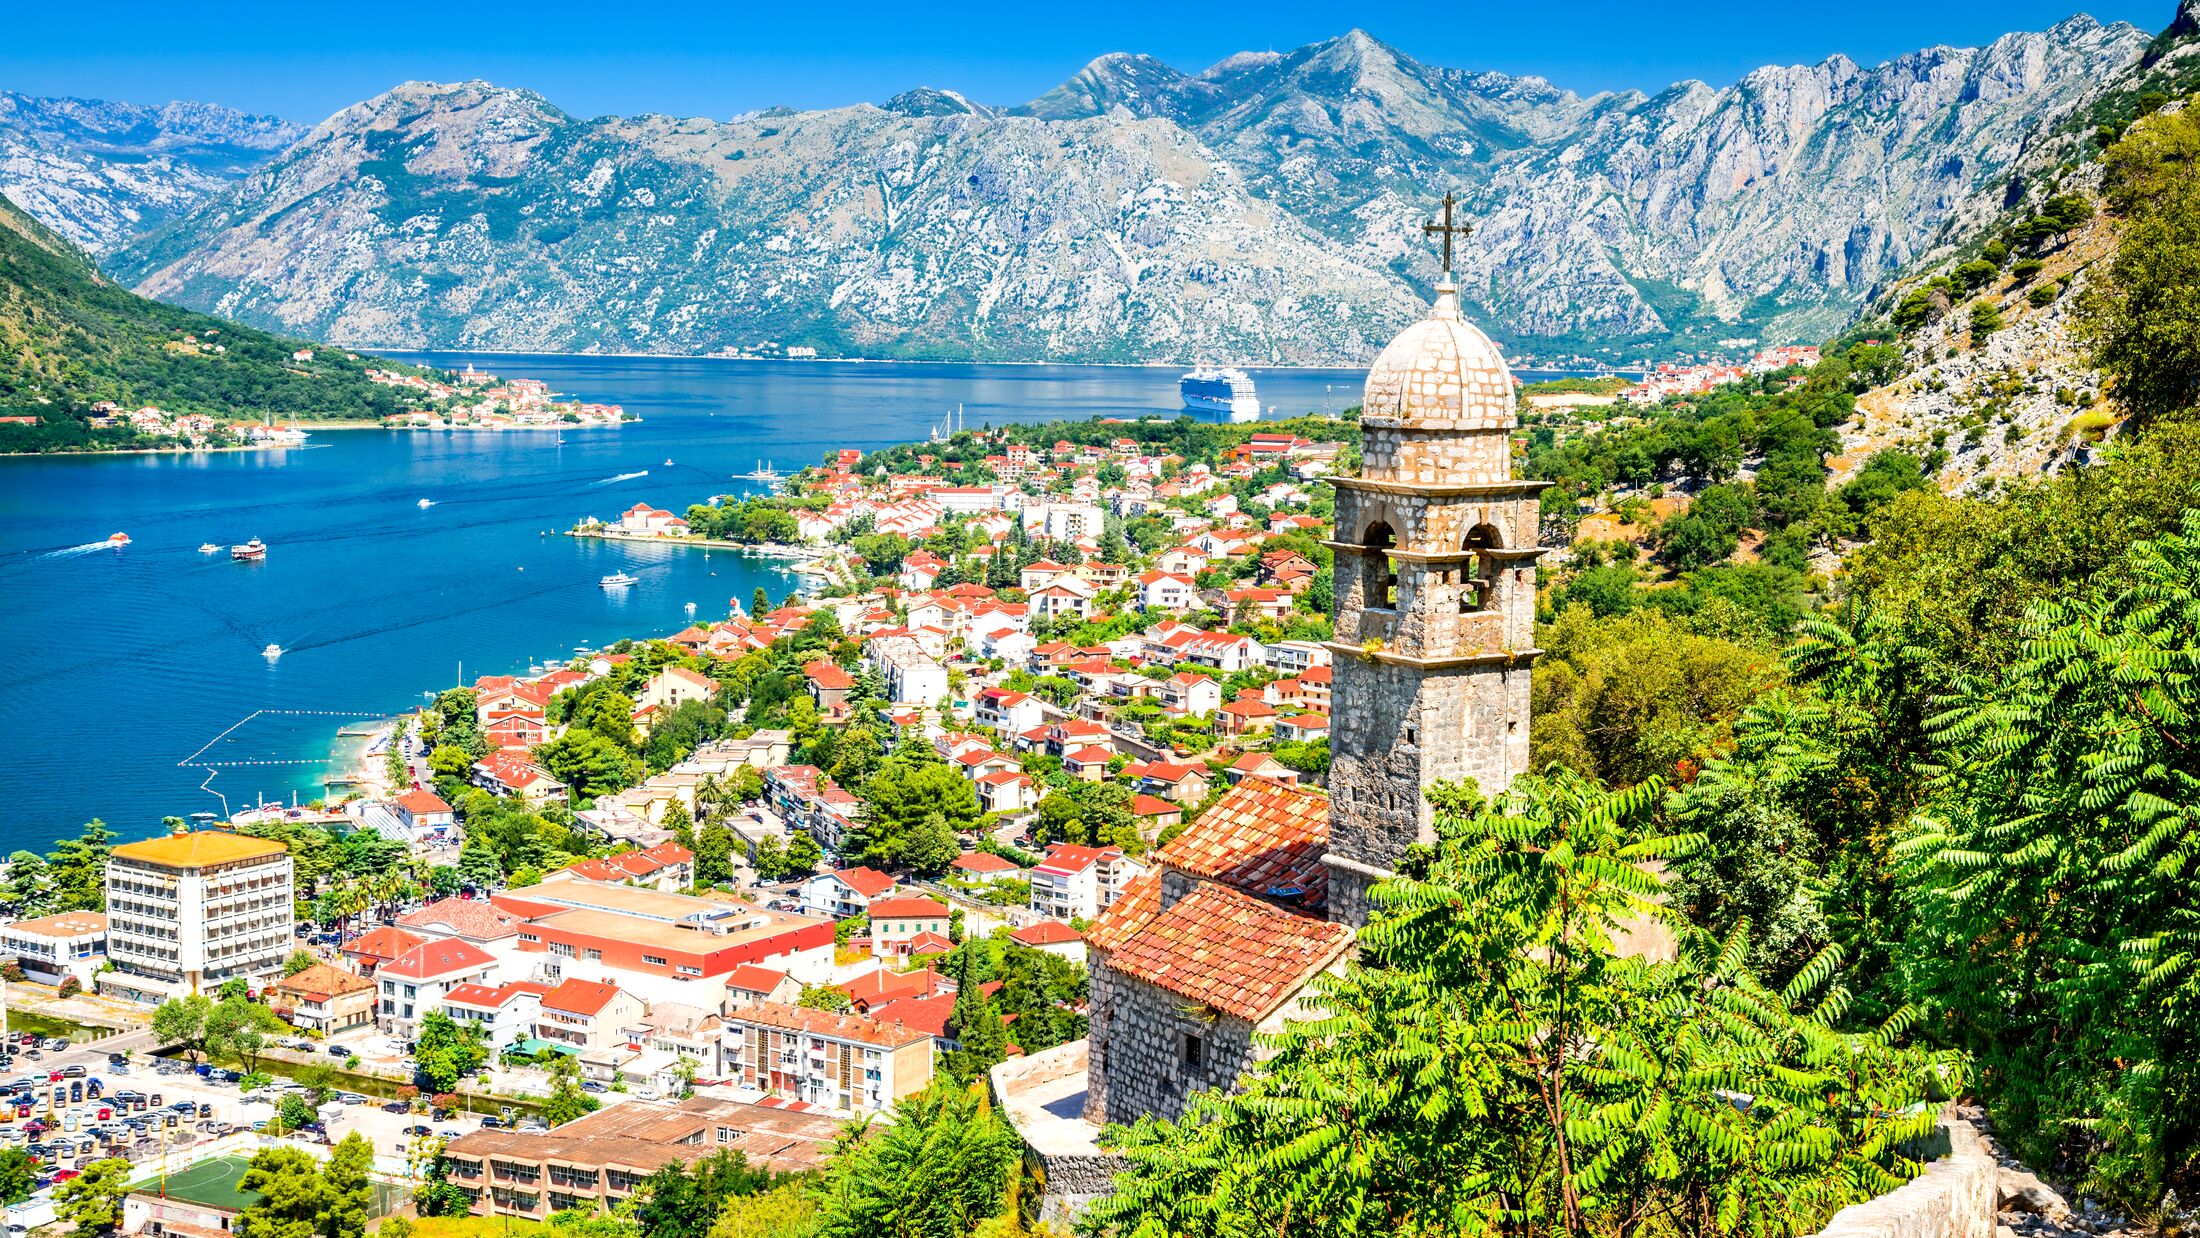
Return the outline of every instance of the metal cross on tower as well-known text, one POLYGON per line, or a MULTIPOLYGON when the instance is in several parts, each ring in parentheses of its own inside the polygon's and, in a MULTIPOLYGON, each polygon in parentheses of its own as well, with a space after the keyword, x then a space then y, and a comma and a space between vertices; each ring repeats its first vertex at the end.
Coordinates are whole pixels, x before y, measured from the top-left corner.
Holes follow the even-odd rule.
POLYGON ((1453 213, 1457 201, 1452 193, 1448 192, 1442 200, 1442 222, 1425 221, 1423 227, 1424 234, 1442 234, 1442 266, 1444 274, 1449 277, 1453 264, 1453 243, 1455 234, 1461 240, 1471 234, 1472 225, 1464 222, 1453 224, 1453 213))

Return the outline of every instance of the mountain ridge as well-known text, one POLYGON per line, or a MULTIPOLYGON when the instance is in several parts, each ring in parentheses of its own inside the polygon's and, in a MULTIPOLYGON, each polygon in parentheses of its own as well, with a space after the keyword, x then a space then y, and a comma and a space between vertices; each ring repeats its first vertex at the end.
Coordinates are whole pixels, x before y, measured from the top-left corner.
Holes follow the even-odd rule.
POLYGON ((1360 29, 1288 52, 1236 53, 1193 75, 1137 53, 1109 53, 1028 103, 1000 108, 934 87, 844 108, 754 112, 734 119, 569 117, 541 95, 479 83, 408 84, 335 114, 272 164, 108 261, 151 294, 364 345, 736 352, 800 343, 830 354, 986 359, 1350 362, 1414 312, 1437 272, 1414 226, 1446 189, 1461 194, 1477 226, 1457 262, 1463 296, 1500 340, 1539 351, 1705 348, 1723 338, 1810 339, 1829 333, 1923 251, 1966 197, 1995 182, 2039 127, 2069 114, 2150 43, 2136 27, 2079 17, 1972 48, 1926 47, 1868 68, 1838 54, 1806 66, 1764 66, 1723 89, 1688 81, 1660 90, 1577 95, 1539 79, 1423 64, 1360 29), (319 211, 344 224, 315 231, 295 219, 319 211), (359 261, 370 248, 395 266, 388 276, 359 261), (403 155, 365 149, 370 129, 403 155), (1024 185, 1014 203, 992 194, 1000 184, 1024 185), (645 190, 605 198, 612 182, 645 190), (667 201, 695 217, 668 221, 667 201))

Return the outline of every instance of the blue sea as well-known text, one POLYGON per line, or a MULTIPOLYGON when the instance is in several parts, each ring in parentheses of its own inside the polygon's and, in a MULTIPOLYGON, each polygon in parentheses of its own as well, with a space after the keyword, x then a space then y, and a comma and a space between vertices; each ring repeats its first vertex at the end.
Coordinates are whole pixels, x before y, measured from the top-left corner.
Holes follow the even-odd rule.
MULTIPOLYGON (((405 359, 545 380, 563 394, 624 405, 640 424, 554 433, 319 431, 302 448, 246 453, 0 459, 0 635, 10 666, 0 685, 0 729, 11 749, 0 765, 0 852, 46 848, 96 815, 124 838, 156 833, 161 816, 232 810, 260 800, 319 797, 338 752, 338 729, 414 707, 424 693, 634 636, 666 635, 696 618, 718 618, 762 584, 776 599, 794 585, 773 563, 739 554, 574 539, 558 534, 584 515, 611 516, 640 500, 671 509, 756 487, 731 478, 768 459, 786 472, 847 446, 862 449, 923 438, 960 406, 965 424, 1179 413, 1175 369, 436 354, 405 359), (226 547, 258 536, 270 546, 264 563, 232 562, 226 547), (625 592, 600 589, 598 578, 623 569, 641 582, 625 592), (118 530, 133 540, 118 550, 103 543, 118 530), (271 642, 285 651, 272 663, 260 651, 271 642)), ((1358 401, 1361 371, 1253 371, 1261 399, 1280 415, 1339 410, 1358 401)))

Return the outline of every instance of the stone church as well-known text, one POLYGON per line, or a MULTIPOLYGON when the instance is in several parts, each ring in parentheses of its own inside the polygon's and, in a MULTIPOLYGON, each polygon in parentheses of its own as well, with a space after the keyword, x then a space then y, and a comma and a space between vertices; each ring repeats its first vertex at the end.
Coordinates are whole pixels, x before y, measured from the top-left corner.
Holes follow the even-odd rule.
POLYGON ((1335 622, 1330 794, 1248 778, 1154 856, 1154 866, 1089 928, 1090 1037, 995 1069, 993 1085, 1045 1184, 1049 1212, 1072 1211, 1107 1188, 1114 1161, 1091 1143, 1102 1124, 1177 1116, 1193 1093, 1231 1085, 1257 1058, 1252 1036, 1298 1015, 1306 983, 1344 958, 1369 911, 1369 888, 1389 874, 1409 845, 1433 838, 1430 785, 1471 779, 1488 796, 1503 791, 1528 765, 1539 483, 1512 480, 1513 380, 1497 346, 1463 316, 1447 276, 1427 317, 1399 334, 1374 362, 1364 389, 1361 474, 1336 478, 1335 622))

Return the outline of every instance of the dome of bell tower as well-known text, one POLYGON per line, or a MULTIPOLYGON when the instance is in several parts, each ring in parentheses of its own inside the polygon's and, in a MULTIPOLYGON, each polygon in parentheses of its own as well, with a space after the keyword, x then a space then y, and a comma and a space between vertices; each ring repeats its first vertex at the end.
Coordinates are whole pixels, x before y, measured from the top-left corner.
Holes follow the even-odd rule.
POLYGON ((1437 297, 1429 316, 1405 329, 1387 345, 1372 365, 1364 385, 1362 424, 1453 431, 1505 431, 1515 427, 1513 378, 1501 352, 1485 333, 1461 316, 1456 288, 1447 277, 1437 288, 1437 297))

